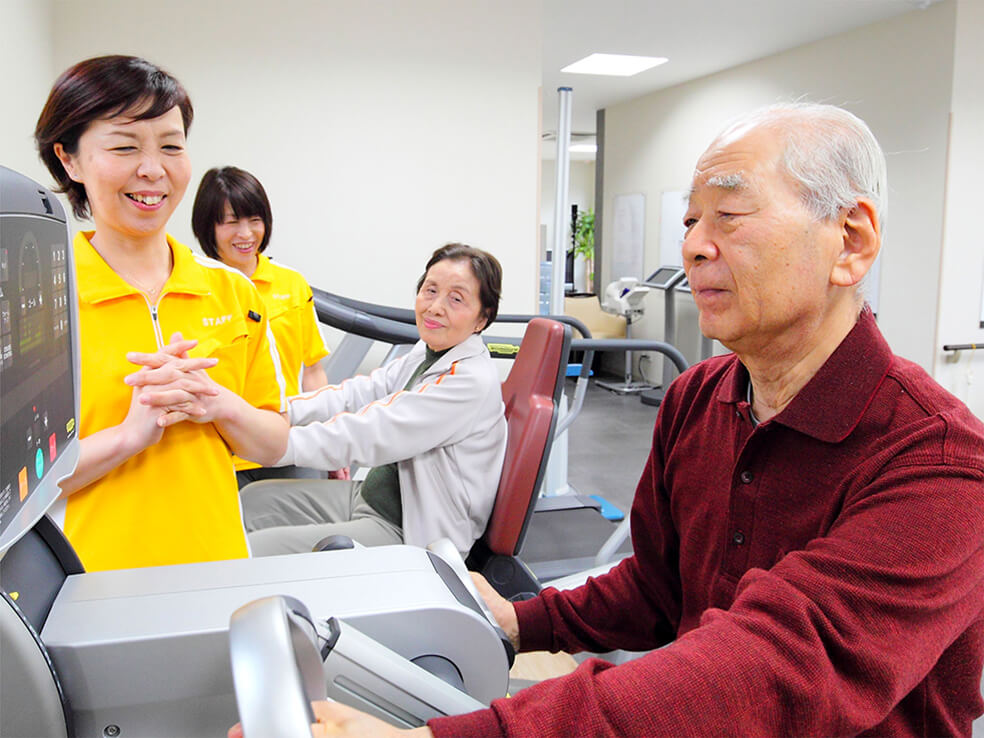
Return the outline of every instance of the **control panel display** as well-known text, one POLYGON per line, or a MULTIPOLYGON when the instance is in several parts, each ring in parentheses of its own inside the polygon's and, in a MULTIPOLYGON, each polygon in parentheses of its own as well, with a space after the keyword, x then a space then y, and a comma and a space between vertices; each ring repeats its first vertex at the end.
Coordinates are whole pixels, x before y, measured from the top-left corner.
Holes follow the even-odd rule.
POLYGON ((73 363, 69 310, 73 292, 70 288, 69 251, 65 223, 43 217, 5 214, 0 220, 0 421, 0 533, 6 528, 69 441, 76 436, 73 363))

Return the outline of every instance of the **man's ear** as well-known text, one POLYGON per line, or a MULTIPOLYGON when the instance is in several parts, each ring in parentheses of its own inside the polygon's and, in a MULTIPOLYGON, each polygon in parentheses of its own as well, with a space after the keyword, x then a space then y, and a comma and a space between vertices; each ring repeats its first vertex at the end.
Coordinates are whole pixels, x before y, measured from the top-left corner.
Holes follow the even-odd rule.
POLYGON ((880 224, 878 214, 873 204, 868 199, 860 199, 853 208, 841 215, 842 250, 838 255, 831 272, 831 283, 838 286, 852 286, 858 283, 870 269, 880 251, 881 241, 880 224))
POLYGON ((82 182, 76 167, 74 157, 66 151, 60 142, 53 143, 53 151, 58 158, 70 179, 76 182, 82 182))

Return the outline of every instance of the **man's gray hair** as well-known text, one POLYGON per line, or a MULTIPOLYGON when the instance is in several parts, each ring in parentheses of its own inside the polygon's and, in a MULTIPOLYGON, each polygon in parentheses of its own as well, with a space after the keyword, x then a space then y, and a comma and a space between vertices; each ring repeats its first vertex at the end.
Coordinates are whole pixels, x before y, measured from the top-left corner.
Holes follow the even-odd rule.
POLYGON ((736 139, 756 128, 767 127, 777 129, 784 138, 784 151, 780 166, 799 188, 805 206, 819 220, 830 220, 846 208, 853 208, 860 198, 871 200, 883 226, 887 210, 887 171, 884 153, 868 126, 859 118, 846 110, 832 105, 800 102, 770 105, 750 112, 731 121, 718 138, 736 139))

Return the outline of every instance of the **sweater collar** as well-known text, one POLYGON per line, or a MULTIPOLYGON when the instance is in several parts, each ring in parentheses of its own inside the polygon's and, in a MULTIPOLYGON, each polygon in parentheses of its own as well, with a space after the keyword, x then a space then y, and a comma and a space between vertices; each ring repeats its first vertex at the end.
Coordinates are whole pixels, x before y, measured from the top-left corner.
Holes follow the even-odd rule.
MULTIPOLYGON (((841 442, 855 428, 890 367, 893 355, 879 329, 869 306, 865 305, 856 324, 829 358, 792 400, 783 411, 767 422, 775 422, 825 442, 841 442)), ((732 363, 723 379, 717 394, 717 400, 730 404, 747 403, 746 396, 749 379, 747 369, 733 356, 732 363)))
MULTIPOLYGON (((129 295, 145 296, 140 290, 128 283, 109 266, 90 242, 95 231, 77 232, 73 245, 78 276, 78 294, 81 302, 93 304, 129 295)), ((209 293, 209 286, 201 269, 197 267, 195 256, 188 247, 167 235, 167 242, 172 254, 173 264, 172 271, 161 293, 161 297, 169 293, 204 295, 209 293)))
MULTIPOLYGON (((425 372, 425 376, 447 371, 454 362, 488 352, 481 334, 473 334, 464 341, 448 350, 425 372)), ((412 350, 414 356, 411 360, 415 366, 421 362, 427 356, 428 346, 422 341, 418 341, 412 350)))

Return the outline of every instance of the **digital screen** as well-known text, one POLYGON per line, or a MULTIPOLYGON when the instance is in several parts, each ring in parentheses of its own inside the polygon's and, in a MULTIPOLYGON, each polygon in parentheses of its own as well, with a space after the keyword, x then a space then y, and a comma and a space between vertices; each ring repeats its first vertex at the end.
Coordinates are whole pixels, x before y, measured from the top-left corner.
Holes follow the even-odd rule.
POLYGON ((644 282, 651 286, 660 288, 667 287, 672 280, 683 272, 682 267, 661 267, 651 274, 644 282))
POLYGON ((74 299, 70 283, 69 252, 65 222, 36 216, 0 214, 0 384, 0 534, 4 531, 71 439, 76 436, 72 343, 70 333, 70 300, 74 299))

